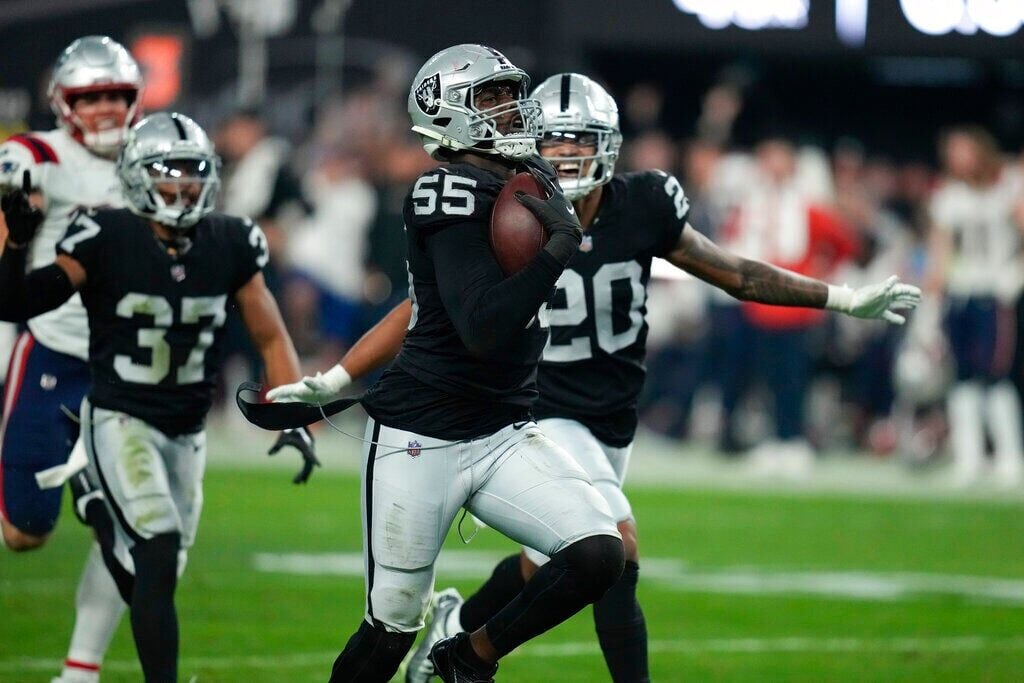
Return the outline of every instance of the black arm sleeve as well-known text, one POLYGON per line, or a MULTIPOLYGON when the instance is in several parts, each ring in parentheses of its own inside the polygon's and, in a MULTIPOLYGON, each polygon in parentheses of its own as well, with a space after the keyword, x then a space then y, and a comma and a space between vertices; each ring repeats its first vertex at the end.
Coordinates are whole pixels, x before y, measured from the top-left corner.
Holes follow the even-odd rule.
POLYGON ((427 248, 434 262, 438 288, 446 309, 466 347, 476 355, 489 356, 523 332, 553 291, 554 286, 564 268, 549 252, 542 250, 524 269, 505 279, 492 252, 484 230, 477 225, 467 223, 449 227, 430 236, 427 241, 427 248))
POLYGON ((25 274, 27 249, 14 249, 7 247, 0 258, 0 320, 11 322, 21 322, 58 307, 72 296, 75 290, 68 276, 60 266, 52 264, 25 274))

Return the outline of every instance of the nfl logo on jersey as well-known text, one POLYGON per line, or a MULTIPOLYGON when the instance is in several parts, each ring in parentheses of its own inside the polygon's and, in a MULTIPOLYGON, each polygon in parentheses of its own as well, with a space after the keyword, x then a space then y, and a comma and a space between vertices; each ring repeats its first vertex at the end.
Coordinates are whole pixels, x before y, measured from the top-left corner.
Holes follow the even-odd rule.
POLYGON ((412 457, 418 457, 421 453, 422 444, 416 440, 412 440, 408 442, 407 453, 412 457))

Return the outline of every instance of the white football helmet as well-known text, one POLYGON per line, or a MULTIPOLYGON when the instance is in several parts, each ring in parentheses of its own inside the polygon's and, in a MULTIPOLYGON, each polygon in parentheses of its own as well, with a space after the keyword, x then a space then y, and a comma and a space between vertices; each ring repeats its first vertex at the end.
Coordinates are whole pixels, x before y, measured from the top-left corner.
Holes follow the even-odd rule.
POLYGON ((593 155, 566 157, 546 157, 559 172, 559 182, 566 197, 571 201, 581 199, 597 187, 611 180, 622 142, 617 105, 608 92, 593 80, 583 75, 574 73, 562 73, 548 78, 534 90, 532 97, 540 101, 543 111, 542 144, 563 140, 582 143, 592 141, 596 149, 593 155), (575 172, 575 177, 564 175, 566 171, 575 172))
POLYGON ((408 109, 412 122, 412 130, 422 137, 425 150, 435 159, 440 159, 440 150, 473 150, 481 153, 498 155, 511 159, 521 159, 535 154, 542 110, 536 100, 527 98, 530 80, 525 71, 514 66, 498 50, 478 44, 461 44, 440 51, 425 63, 414 78, 408 98, 408 109), (476 94, 485 87, 496 82, 507 82, 513 89, 513 101, 482 109, 475 105, 476 94))
POLYGON ((88 36, 76 40, 66 48, 56 62, 48 88, 48 98, 61 126, 90 150, 99 155, 113 157, 118 151, 130 127, 138 117, 143 81, 138 65, 123 46, 107 36, 88 36), (129 95, 129 108, 123 127, 90 132, 72 109, 73 97, 87 93, 112 90, 126 91, 129 95))
POLYGON ((215 153, 213 145, 202 128, 188 117, 177 113, 160 112, 147 117, 131 128, 117 163, 117 173, 129 208, 138 215, 158 222, 175 230, 185 232, 213 210, 219 185, 219 159, 215 153), (168 203, 157 187, 158 184, 164 187, 173 187, 177 195, 176 201, 168 203), (198 195, 193 202, 186 196, 184 190, 191 185, 199 185, 198 195))

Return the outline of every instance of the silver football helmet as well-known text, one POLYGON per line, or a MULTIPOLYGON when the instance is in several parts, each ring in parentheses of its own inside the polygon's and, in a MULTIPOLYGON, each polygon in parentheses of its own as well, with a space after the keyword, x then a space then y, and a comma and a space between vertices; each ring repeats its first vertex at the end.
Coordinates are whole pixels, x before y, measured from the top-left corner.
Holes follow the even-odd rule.
POLYGON ((122 45, 106 36, 88 36, 76 40, 68 46, 57 60, 48 88, 48 97, 50 104, 60 123, 69 133, 96 154, 113 157, 118 151, 126 136, 128 128, 134 123, 139 112, 140 98, 143 82, 141 72, 136 62, 122 45), (122 90, 129 94, 129 109, 123 127, 90 132, 73 110, 72 103, 75 96, 92 92, 122 90))
POLYGON ((186 231, 213 210, 219 185, 219 160, 205 131, 189 117, 176 113, 160 112, 147 117, 131 128, 117 163, 117 173, 129 208, 138 215, 158 222, 178 231, 186 231), (176 198, 168 202, 169 196, 176 198))
POLYGON ((530 80, 525 71, 514 66, 497 50, 478 44, 461 44, 442 50, 429 59, 415 76, 408 98, 408 109, 412 122, 412 130, 422 137, 425 150, 435 159, 440 158, 440 150, 473 150, 481 153, 498 155, 511 159, 521 159, 535 154, 541 115, 540 103, 527 97, 530 80), (513 100, 487 106, 487 99, 496 100, 483 92, 500 84, 508 86, 513 100))
POLYGON ((542 136, 541 147, 568 142, 583 144, 592 143, 595 148, 594 154, 581 156, 545 156, 559 172, 559 182, 566 197, 572 202, 580 199, 612 178, 622 142, 617 104, 606 90, 590 78, 577 73, 563 73, 548 78, 533 91, 532 97, 540 101, 543 112, 542 136))

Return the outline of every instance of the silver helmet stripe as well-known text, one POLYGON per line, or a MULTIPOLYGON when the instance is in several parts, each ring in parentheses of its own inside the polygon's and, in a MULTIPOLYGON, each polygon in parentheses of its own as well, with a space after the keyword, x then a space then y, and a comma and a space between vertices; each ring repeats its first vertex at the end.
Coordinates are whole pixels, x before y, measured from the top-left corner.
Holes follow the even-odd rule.
POLYGON ((542 129, 545 139, 573 141, 581 134, 590 134, 597 140, 594 154, 572 157, 549 157, 550 162, 563 171, 559 181, 569 200, 575 201, 611 179, 621 144, 618 109, 614 99, 598 84, 582 74, 566 73, 550 77, 533 91, 532 96, 541 102, 544 118, 542 129))

